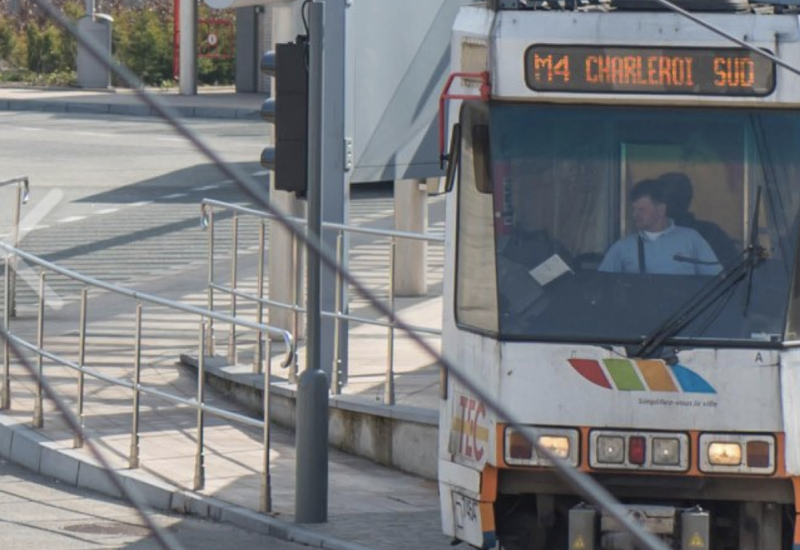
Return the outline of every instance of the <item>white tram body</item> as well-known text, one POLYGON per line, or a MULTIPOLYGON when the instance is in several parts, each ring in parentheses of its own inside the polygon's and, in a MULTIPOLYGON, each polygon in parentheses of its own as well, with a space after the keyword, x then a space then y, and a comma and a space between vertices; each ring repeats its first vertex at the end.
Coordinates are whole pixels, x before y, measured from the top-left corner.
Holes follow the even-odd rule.
MULTIPOLYGON (((443 353, 539 438, 539 442, 601 483, 671 547, 686 549, 788 550, 800 548, 800 528, 795 528, 800 507, 800 277, 798 254, 800 190, 800 76, 676 12, 592 6, 575 9, 532 9, 534 2, 499 1, 463 6, 453 28, 451 70, 464 73, 449 91, 464 99, 449 103, 450 129, 458 122, 461 134, 452 134, 456 185, 448 197, 443 353), (701 273, 705 261, 683 259, 680 275, 639 269, 604 269, 606 252, 619 239, 636 232, 628 196, 635 182, 645 179, 664 183, 675 173, 685 174, 689 191, 675 183, 664 200, 674 224, 692 223, 714 251, 718 266, 701 273)), ((450 376, 440 407, 439 483, 444 533, 478 548, 531 549, 633 548, 630 539, 599 511, 582 505, 543 458, 484 403, 450 376)), ((800 68, 800 20, 796 9, 740 5, 730 10, 694 11, 703 21, 800 68)))

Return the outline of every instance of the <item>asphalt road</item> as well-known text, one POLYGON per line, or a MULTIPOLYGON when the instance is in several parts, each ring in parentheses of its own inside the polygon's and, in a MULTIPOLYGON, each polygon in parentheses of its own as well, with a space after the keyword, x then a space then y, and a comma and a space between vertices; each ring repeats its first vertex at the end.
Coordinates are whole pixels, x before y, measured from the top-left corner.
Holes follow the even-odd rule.
MULTIPOLYGON (((30 177, 31 201, 21 209, 22 248, 81 273, 115 283, 131 285, 144 278, 205 257, 207 241, 199 225, 199 202, 205 197, 231 202, 245 202, 245 196, 200 154, 159 119, 146 117, 88 116, 32 112, 0 112, 0 181, 20 176, 30 177)), ((187 122, 225 159, 267 183, 266 174, 257 162, 265 141, 266 126, 252 121, 191 119, 187 122)), ((0 188, 0 234, 8 232, 14 216, 14 188, 0 188)), ((21 306, 35 303, 35 278, 22 270, 24 284, 19 284, 21 306)), ((69 281, 52 280, 47 283, 66 300, 74 298, 79 285, 69 281)))
MULTIPOLYGON (((0 112, 0 169, 7 176, 27 175, 39 185, 66 187, 72 190, 109 188, 135 190, 134 185, 165 195, 186 185, 206 184, 219 179, 219 172, 207 166, 208 160, 158 118, 34 112, 10 112, 0 112)), ((266 143, 268 126, 257 121, 188 119, 185 123, 203 137, 213 149, 227 161, 261 171, 258 161, 261 150, 266 143)))
MULTIPOLYGON (((95 116, 36 112, 0 112, 0 181, 21 175, 31 178, 31 202, 22 208, 22 248, 63 266, 113 283, 132 285, 143 278, 201 261, 207 257, 207 238, 200 228, 200 202, 204 198, 249 205, 248 197, 224 176, 188 143, 158 119, 146 117, 95 116)), ((189 119, 186 123, 199 133, 219 155, 267 185, 267 174, 257 161, 265 144, 268 127, 260 121, 189 119)), ((352 194, 351 217, 354 223, 393 223, 391 186, 359 186, 352 194)), ((6 238, 13 218, 14 190, 8 187, 0 189, 0 238, 6 238)), ((238 230, 241 250, 257 245, 257 222, 253 218, 243 219, 238 230)), ((230 246, 230 222, 223 220, 216 238, 221 250, 230 246)), ((58 292, 74 295, 76 288, 67 281, 48 282, 58 292)), ((35 303, 35 292, 27 285, 20 286, 22 305, 35 303)))

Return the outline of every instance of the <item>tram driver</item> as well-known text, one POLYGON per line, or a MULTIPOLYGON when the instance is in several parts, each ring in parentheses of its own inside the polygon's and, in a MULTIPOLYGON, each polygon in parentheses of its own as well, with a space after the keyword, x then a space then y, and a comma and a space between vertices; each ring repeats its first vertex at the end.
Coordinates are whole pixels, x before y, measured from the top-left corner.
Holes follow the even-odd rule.
POLYGON ((714 275, 720 272, 722 267, 710 245, 696 230, 687 227, 677 226, 667 214, 667 191, 658 179, 648 179, 636 182, 630 193, 633 220, 636 228, 636 233, 623 237, 610 247, 598 269, 603 272, 704 275, 714 275))

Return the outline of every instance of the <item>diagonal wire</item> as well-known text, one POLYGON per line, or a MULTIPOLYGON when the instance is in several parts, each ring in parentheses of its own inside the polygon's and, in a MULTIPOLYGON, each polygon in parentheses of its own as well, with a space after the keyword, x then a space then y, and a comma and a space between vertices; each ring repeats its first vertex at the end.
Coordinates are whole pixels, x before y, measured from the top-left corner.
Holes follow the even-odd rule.
POLYGON ((800 69, 770 52, 745 41, 719 27, 711 23, 668 0, 654 0, 658 3, 664 6, 669 10, 675 12, 720 36, 762 56, 789 71, 800 76, 800 69))
MULTIPOLYGON (((118 64, 89 37, 78 31, 66 17, 46 0, 32 0, 62 26, 70 31, 88 52, 131 86, 143 102, 148 105, 209 160, 216 164, 219 170, 238 185, 253 201, 275 217, 276 221, 305 244, 310 252, 318 256, 322 264, 340 274, 342 278, 401 330, 407 333, 410 339, 442 366, 459 382, 512 427, 525 434, 541 455, 549 459, 561 477, 572 489, 616 519, 632 536, 636 543, 649 550, 667 550, 662 542, 629 517, 624 508, 616 502, 611 494, 590 477, 579 473, 565 462, 540 445, 531 432, 482 387, 481 383, 459 368, 447 358, 439 355, 436 350, 375 296, 343 266, 339 266, 334 255, 323 247, 317 237, 308 235, 286 215, 271 205, 265 187, 240 169, 228 164, 195 133, 182 123, 175 112, 154 95, 147 92, 140 80, 127 69, 118 64)), ((36 370, 16 347, 11 347, 22 363, 36 376, 36 370)), ((665 0, 656 0, 674 11, 684 14, 694 20, 698 19, 665 0)), ((777 63, 796 73, 800 72, 782 61, 773 59, 777 63)), ((71 413, 64 405, 54 400, 65 415, 69 417, 71 413)), ((718 29, 713 30, 738 43, 737 39, 718 29)), ((151 522, 147 522, 157 534, 161 531, 151 522)), ((167 549, 171 549, 167 540, 161 544, 167 549)), ((757 49, 763 56, 771 55, 757 49)), ((709 27, 707 23, 700 21, 701 25, 709 27)), ((1 336, 6 337, 5 326, 1 336)), ((50 390, 50 398, 56 398, 50 390)), ((136 500, 129 498, 134 505, 136 500)), ((123 491, 126 496, 130 491, 123 491)))

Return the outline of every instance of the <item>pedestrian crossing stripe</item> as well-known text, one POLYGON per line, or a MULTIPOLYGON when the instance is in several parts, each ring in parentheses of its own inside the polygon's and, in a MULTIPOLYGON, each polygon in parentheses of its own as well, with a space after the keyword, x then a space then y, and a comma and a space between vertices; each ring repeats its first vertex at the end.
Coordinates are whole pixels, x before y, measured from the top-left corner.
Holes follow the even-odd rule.
POLYGON ((581 550, 586 548, 586 545, 582 536, 583 535, 578 535, 574 542, 572 546, 573 549, 577 550, 581 550))
POLYGON ((706 546, 705 542, 697 531, 690 539, 688 543, 689 547, 696 548, 705 548, 706 546))

